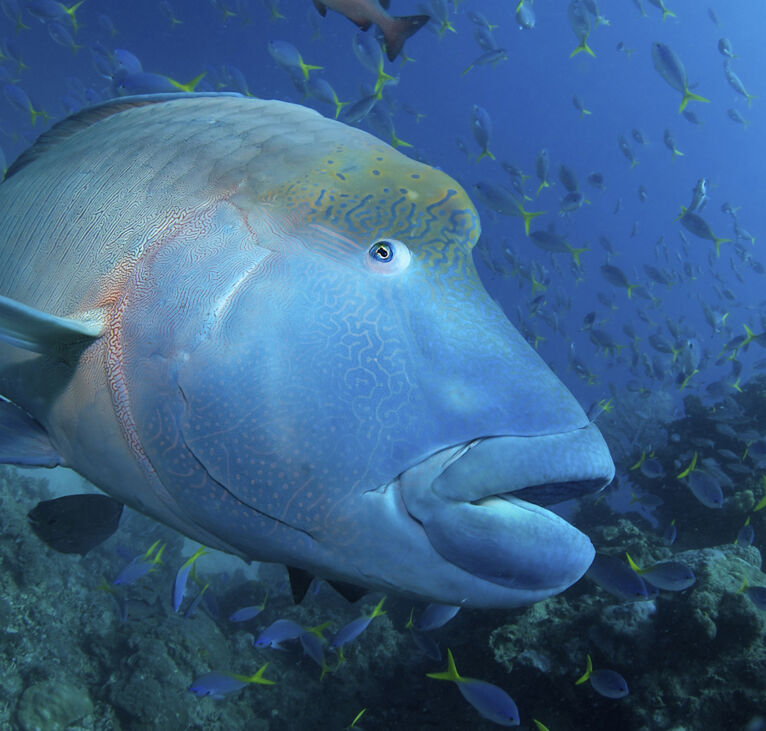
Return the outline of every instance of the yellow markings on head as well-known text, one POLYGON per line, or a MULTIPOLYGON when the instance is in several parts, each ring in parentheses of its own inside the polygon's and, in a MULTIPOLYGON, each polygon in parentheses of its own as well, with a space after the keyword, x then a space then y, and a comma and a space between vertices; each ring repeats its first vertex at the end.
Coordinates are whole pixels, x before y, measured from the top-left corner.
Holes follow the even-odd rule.
POLYGON ((410 159, 388 148, 375 144, 362 149, 337 146, 330 153, 317 158, 313 166, 275 189, 258 192, 258 200, 282 210, 290 228, 308 226, 314 231, 320 231, 319 236, 304 237, 306 245, 317 250, 331 249, 336 255, 352 256, 354 246, 365 251, 377 239, 394 238, 406 244, 414 256, 440 271, 464 267, 479 234, 479 221, 475 208, 462 188, 446 174, 410 159))

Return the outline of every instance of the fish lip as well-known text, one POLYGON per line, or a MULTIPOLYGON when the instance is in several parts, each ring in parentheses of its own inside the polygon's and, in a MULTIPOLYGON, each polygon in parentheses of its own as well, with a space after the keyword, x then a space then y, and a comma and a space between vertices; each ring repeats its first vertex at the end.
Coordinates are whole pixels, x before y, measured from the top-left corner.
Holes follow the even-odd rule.
MULTIPOLYGON (((563 433, 526 437, 503 435, 473 439, 437 452, 403 473, 397 479, 400 496, 409 518, 418 523, 434 551, 445 561, 483 581, 504 587, 522 598, 517 605, 558 593, 577 581, 589 567, 595 552, 587 537, 555 513, 536 503, 535 494, 545 493, 545 489, 573 486, 581 493, 598 491, 611 482, 614 466, 605 443, 594 424, 563 433)), ((562 500, 542 499, 548 505, 562 500)))
POLYGON ((550 505, 599 492, 612 482, 615 468, 605 444, 595 424, 589 424, 564 432, 534 435, 497 434, 470 439, 432 454, 416 465, 415 470, 428 463, 427 473, 432 485, 437 485, 436 492, 449 499, 475 502, 488 498, 509 496, 541 506, 550 505), (460 470, 484 449, 491 453, 504 446, 514 447, 524 454, 531 453, 533 461, 554 457, 558 447, 579 439, 589 445, 596 457, 593 461, 581 460, 559 465, 550 459, 542 470, 533 464, 532 471, 549 479, 517 480, 516 484, 505 480, 506 475, 492 475, 498 489, 482 489, 481 484, 469 474, 459 475, 460 470), (438 482, 451 470, 462 478, 466 489, 438 489, 438 482), (552 499, 552 494, 565 495, 559 499, 552 499))

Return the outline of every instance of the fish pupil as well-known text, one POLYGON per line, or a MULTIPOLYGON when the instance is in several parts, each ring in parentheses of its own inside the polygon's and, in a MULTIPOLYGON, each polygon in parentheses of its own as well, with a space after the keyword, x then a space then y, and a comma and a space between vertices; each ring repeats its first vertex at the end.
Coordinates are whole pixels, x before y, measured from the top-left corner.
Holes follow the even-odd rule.
POLYGON ((375 259, 382 262, 388 262, 393 258, 394 252, 392 247, 388 242, 382 241, 384 242, 378 242, 373 245, 370 251, 370 255, 375 259))

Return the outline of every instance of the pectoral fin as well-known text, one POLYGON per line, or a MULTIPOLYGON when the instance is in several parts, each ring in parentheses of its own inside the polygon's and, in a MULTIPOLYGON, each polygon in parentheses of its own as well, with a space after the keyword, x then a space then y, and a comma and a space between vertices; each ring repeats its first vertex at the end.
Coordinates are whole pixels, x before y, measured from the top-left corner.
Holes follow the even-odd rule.
POLYGON ((51 443, 47 434, 41 425, 30 416, 13 404, 0 398, 0 464, 11 464, 23 466, 53 467, 64 464, 63 460, 51 443))
POLYGON ((65 346, 87 341, 100 337, 104 330, 104 323, 100 318, 84 319, 68 318, 55 316, 0 295, 0 340, 17 347, 40 353, 51 353, 65 346))

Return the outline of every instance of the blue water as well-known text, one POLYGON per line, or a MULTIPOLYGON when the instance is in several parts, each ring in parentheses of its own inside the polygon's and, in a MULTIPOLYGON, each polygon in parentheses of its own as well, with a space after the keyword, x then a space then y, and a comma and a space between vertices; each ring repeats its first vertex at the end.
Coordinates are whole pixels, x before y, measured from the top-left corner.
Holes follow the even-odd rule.
MULTIPOLYGON (((764 87, 766 6, 761 0, 710 3, 721 24, 717 28, 709 16, 708 3, 697 0, 668 0, 676 15, 663 22, 659 10, 645 1, 646 17, 628 0, 601 0, 599 6, 611 23, 594 28, 588 43, 597 56, 569 56, 577 43, 567 20, 567 2, 535 2, 536 26, 531 31, 517 28, 510 0, 443 3, 455 32, 423 28, 404 45, 409 61, 386 62, 386 70, 399 81, 385 90, 397 136, 412 145, 401 150, 448 172, 468 190, 481 180, 510 186, 510 179, 499 163, 509 161, 529 175, 527 209, 547 212, 533 221, 532 229, 553 225, 575 247, 587 246, 580 276, 570 271, 571 256, 540 251, 524 233, 520 218, 502 216, 476 203, 482 218, 483 246, 500 268, 493 272, 477 256, 477 265, 488 288, 584 406, 626 391, 666 392, 671 402, 667 415, 683 415, 682 397, 692 394, 711 401, 706 385, 722 381, 724 393, 734 394, 731 360, 717 361, 729 340, 745 331, 764 332, 762 254, 764 232, 766 91, 764 87), (652 65, 651 42, 667 43, 683 61, 693 90, 711 101, 688 103, 703 123, 696 127, 678 113, 681 94, 666 84, 652 65), (675 220, 699 178, 708 178, 709 201, 701 214, 718 237, 730 238, 716 258, 713 243, 696 238, 675 220), (682 392, 678 383, 685 374, 672 356, 656 353, 646 341, 654 331, 678 345, 692 338, 700 345, 699 369, 682 392), (461 72, 483 52, 474 42, 468 10, 481 11, 493 25, 495 43, 507 51, 507 60, 461 72), (556 175, 560 162, 575 170, 589 203, 566 217, 557 214, 564 190, 556 175), (631 283, 644 284, 654 299, 646 300, 607 283, 599 269, 608 259, 598 237, 609 237, 617 253, 608 261, 623 270, 631 283), (484 106, 493 121, 490 148, 497 159, 476 159, 480 150, 471 134, 471 107, 484 106), (507 246, 526 270, 535 263, 549 274, 543 300, 534 304, 531 283, 517 274, 503 252, 507 246), (731 65, 755 99, 751 107, 727 83, 717 42, 729 38, 736 56, 731 65), (622 349, 605 355, 580 327, 590 311, 622 349), (641 339, 638 351, 658 360, 663 373, 650 375, 631 359, 625 324, 632 325, 641 339), (535 158, 543 146, 550 151, 552 187, 536 195, 535 158), (755 243, 735 236, 731 217, 720 209, 725 202, 737 209, 738 223, 755 237, 755 243), (729 315, 717 333, 704 320, 702 303, 729 315), (569 367, 571 346, 595 377, 588 384, 569 367), (642 266, 662 268, 674 282, 671 288, 650 282, 642 266), (639 164, 631 168, 617 145, 618 134, 628 138, 639 164), (674 160, 662 140, 668 127, 683 155, 674 160), (585 178, 593 171, 604 173, 605 191, 590 188, 585 178), (750 122, 746 128, 727 117, 727 109, 736 108, 750 122), (582 118, 571 101, 577 93, 592 113, 582 118), (560 323, 556 332, 540 316, 546 311, 560 323), (680 325, 682 336, 676 342, 665 321, 680 325), (641 147, 630 133, 640 129, 649 143, 641 147), (597 299, 600 292, 613 301, 613 310, 597 299), (457 148, 456 137, 466 144, 470 157, 457 148), (648 191, 644 203, 637 196, 640 184, 648 191), (619 43, 635 51, 629 56, 617 48, 619 43)), ((77 11, 78 31, 63 23, 80 47, 77 53, 51 40, 49 25, 30 15, 23 0, 3 7, 20 6, 27 29, 16 32, 13 20, 0 13, 0 36, 11 42, 1 63, 3 83, 21 86, 37 108, 46 110, 50 124, 66 116, 64 98, 80 107, 114 96, 113 81, 96 71, 92 49, 99 42, 106 50, 125 49, 139 57, 144 69, 185 82, 207 70, 198 90, 218 90, 224 63, 239 68, 252 95, 310 105, 328 116, 332 110, 302 93, 266 51, 268 40, 291 41, 346 102, 360 98, 375 77, 356 60, 351 43, 357 29, 337 12, 320 18, 309 0, 287 2, 175 0, 174 12, 183 23, 173 26, 155 1, 87 0, 77 11), (105 30, 102 14, 107 15, 117 32, 113 37, 105 30), (276 7, 285 18, 270 20, 269 8, 276 7)), ((29 115, 9 104, 8 93, 0 93, 0 145, 9 164, 47 127, 43 119, 31 126, 29 115)), ((742 366, 739 386, 763 369, 765 353, 757 341, 735 355, 742 366)), ((393 0, 395 14, 434 13, 426 4, 393 0)))

